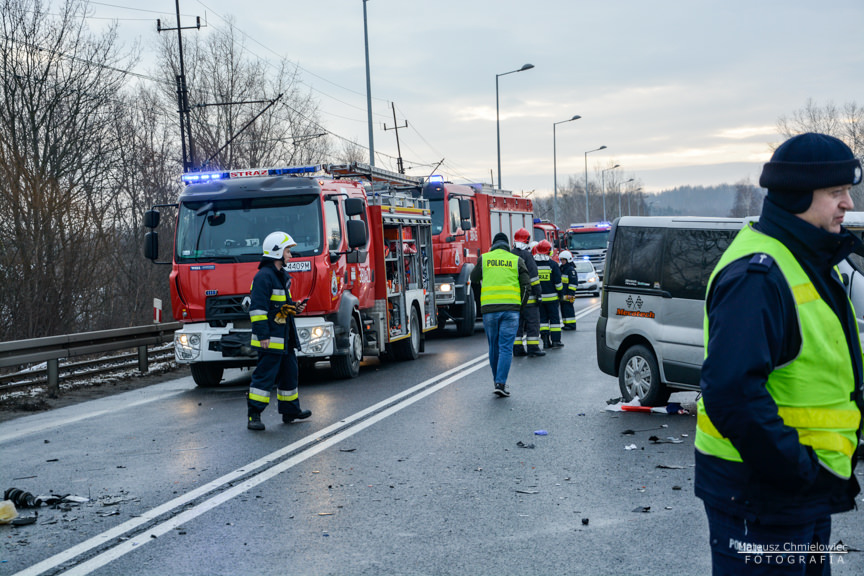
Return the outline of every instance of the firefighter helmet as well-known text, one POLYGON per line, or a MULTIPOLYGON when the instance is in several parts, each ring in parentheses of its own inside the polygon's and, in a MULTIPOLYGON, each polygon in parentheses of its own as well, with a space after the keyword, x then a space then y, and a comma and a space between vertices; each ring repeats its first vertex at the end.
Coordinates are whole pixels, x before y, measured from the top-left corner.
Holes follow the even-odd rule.
POLYGON ((541 254, 548 255, 551 253, 552 247, 551 243, 547 240, 542 240, 538 242, 536 248, 538 253, 541 254))
POLYGON ((513 237, 515 242, 519 242, 521 243, 528 244, 530 239, 530 235, 529 231, 524 228, 520 228, 515 232, 513 237))
POLYGON ((562 260, 571 261, 573 258, 572 253, 568 250, 564 250, 559 253, 559 259, 562 260))
POLYGON ((263 246, 263 257, 278 260, 282 260, 284 249, 296 246, 296 242, 285 232, 278 231, 270 234, 264 239, 263 246))
POLYGON ((538 242, 536 241, 531 241, 529 244, 529 248, 531 251, 532 255, 536 255, 537 253, 537 246, 538 242))

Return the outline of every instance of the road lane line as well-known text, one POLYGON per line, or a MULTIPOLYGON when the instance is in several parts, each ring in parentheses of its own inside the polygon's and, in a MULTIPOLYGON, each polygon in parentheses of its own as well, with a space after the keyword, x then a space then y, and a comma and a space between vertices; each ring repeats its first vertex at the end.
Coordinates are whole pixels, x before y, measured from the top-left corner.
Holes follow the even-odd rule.
POLYGON ((79 556, 122 536, 224 486, 247 476, 250 472, 268 465, 294 452, 299 453, 255 475, 209 499, 147 530, 142 534, 126 540, 89 560, 64 572, 68 574, 87 574, 152 539, 151 534, 158 536, 282 472, 310 457, 458 380, 486 366, 488 354, 484 354, 371 406, 298 441, 284 447, 185 494, 171 500, 119 525, 19 572, 14 576, 35 576, 57 568, 79 556), (84 573, 77 570, 86 566, 90 566, 84 573), (119 549, 123 552, 112 556, 113 551, 119 549), (182 517, 181 523, 174 522, 182 517))

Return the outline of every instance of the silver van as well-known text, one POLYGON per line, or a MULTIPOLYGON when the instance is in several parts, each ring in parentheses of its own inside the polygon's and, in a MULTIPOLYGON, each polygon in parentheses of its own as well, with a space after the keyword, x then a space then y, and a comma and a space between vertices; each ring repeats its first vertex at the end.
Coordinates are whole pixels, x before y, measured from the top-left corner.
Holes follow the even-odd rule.
MULTIPOLYGON (((757 218, 639 217, 622 217, 614 222, 610 234, 600 313, 596 328, 597 365, 604 373, 618 377, 622 396, 628 401, 637 396, 643 405, 653 406, 665 404, 672 390, 699 390, 702 363, 704 358, 703 326, 705 294, 708 280, 721 256, 742 226, 757 218)), ((855 306, 860 334, 864 329, 864 258, 854 253, 839 266, 852 301, 855 306)), ((849 212, 843 225, 860 236, 864 235, 864 212, 849 212)))

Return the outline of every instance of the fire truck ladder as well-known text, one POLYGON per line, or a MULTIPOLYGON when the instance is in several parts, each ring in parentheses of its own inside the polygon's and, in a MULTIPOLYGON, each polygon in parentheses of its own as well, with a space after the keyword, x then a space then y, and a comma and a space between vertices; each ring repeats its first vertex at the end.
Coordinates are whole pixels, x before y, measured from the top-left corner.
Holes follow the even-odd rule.
POLYGON ((369 165, 364 163, 353 162, 349 164, 331 164, 323 167, 323 170, 335 178, 351 178, 367 180, 373 183, 381 183, 388 184, 392 186, 421 186, 423 182, 422 178, 408 176, 369 165))

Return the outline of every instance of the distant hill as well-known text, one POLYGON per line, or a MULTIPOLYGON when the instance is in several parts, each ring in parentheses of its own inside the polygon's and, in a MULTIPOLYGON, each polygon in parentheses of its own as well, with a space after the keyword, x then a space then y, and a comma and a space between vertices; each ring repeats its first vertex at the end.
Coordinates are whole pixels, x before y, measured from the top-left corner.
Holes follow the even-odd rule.
MULTIPOLYGON (((668 215, 673 216, 706 216, 727 217, 732 214, 741 185, 729 184, 722 184, 717 186, 682 186, 656 193, 646 195, 645 201, 648 206, 648 212, 654 216, 668 215)), ((752 202, 748 200, 747 205, 757 206, 761 212, 761 199, 764 192, 758 188, 747 186, 747 193, 758 195, 752 202)))

